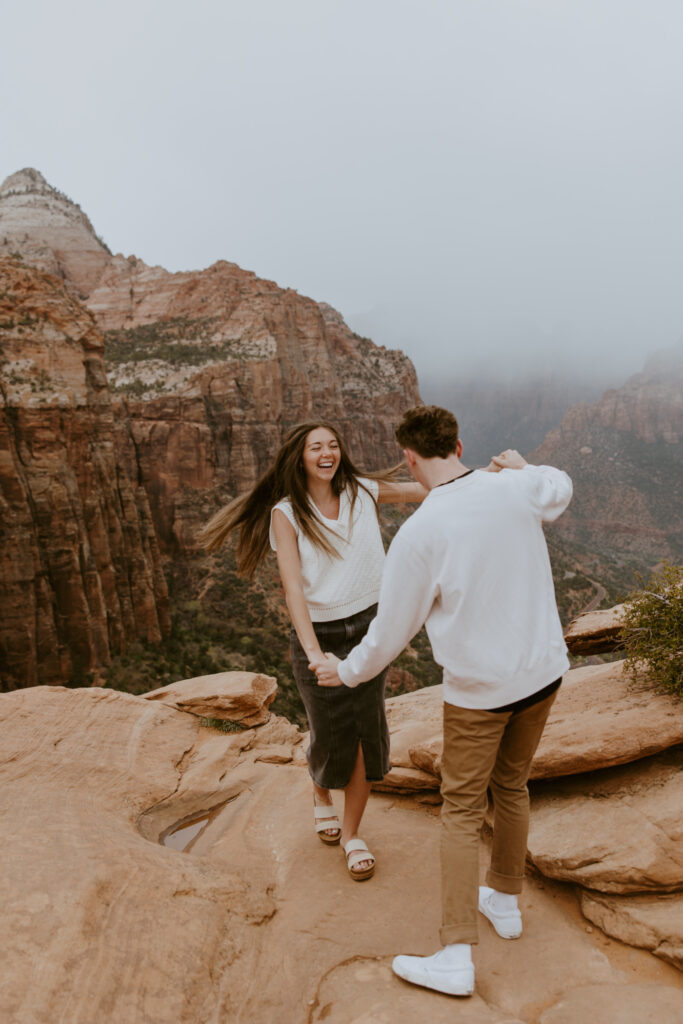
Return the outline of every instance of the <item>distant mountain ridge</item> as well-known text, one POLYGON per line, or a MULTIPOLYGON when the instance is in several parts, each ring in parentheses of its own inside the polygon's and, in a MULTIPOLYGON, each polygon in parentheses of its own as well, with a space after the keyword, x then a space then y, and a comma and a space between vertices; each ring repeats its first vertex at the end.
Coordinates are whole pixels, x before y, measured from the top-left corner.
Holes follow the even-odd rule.
POLYGON ((530 456, 532 461, 561 465, 575 481, 575 494, 569 509, 553 528, 563 536, 623 560, 634 554, 652 565, 662 559, 683 560, 683 342, 672 348, 656 353, 647 362, 643 371, 631 377, 621 388, 607 390, 594 405, 581 404, 572 408, 530 456))

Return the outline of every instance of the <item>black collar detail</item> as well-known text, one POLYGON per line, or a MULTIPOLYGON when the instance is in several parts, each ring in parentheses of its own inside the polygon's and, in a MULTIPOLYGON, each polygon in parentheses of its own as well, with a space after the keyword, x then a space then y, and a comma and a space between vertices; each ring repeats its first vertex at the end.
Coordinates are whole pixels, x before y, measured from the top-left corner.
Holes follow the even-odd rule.
POLYGON ((469 469, 464 473, 447 481, 445 481, 435 486, 438 487, 445 486, 458 480, 462 479, 467 476, 474 472, 474 469, 469 469))

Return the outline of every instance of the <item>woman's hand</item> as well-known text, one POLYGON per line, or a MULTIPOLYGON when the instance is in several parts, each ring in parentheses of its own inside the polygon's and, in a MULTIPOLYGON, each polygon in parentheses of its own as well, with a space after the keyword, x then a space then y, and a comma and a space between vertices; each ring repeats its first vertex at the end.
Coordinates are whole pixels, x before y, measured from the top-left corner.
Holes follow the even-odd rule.
POLYGON ((338 675, 337 668, 340 663, 341 659, 329 652, 324 655, 322 660, 318 661, 311 661, 309 668, 316 673, 319 686, 328 687, 337 687, 343 685, 338 675))
POLYGON ((320 667, 324 665, 325 659, 325 655, 320 650, 316 652, 310 651, 306 652, 309 658, 308 667, 309 671, 316 673, 320 667))
POLYGON ((498 472, 503 469, 521 469, 528 465, 526 461, 517 450, 508 449, 497 456, 492 457, 491 461, 485 469, 490 472, 498 472))

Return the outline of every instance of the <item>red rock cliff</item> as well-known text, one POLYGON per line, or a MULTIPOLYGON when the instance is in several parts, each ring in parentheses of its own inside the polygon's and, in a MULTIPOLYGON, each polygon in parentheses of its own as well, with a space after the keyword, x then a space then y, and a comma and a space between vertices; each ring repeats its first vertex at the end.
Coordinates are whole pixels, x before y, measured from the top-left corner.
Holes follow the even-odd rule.
POLYGON ((113 414, 102 356, 104 343, 91 315, 53 277, 13 259, 0 262, 0 532, 0 679, 3 689, 34 684, 61 682, 101 667, 131 639, 159 640, 167 624, 167 594, 145 490, 133 485, 117 454, 113 414))
POLYGON ((0 248, 21 253, 27 261, 59 274, 73 294, 84 297, 105 335, 105 364, 117 405, 118 441, 128 472, 147 490, 161 543, 170 549, 184 549, 197 527, 218 502, 250 486, 265 467, 289 426, 310 417, 329 419, 340 427, 356 462, 367 469, 394 463, 400 456, 392 436, 395 423, 405 409, 420 401, 415 370, 401 352, 389 351, 353 334, 336 311, 222 260, 206 270, 175 273, 147 265, 134 257, 111 256, 80 207, 49 185, 38 171, 28 168, 14 174, 0 186, 0 248))
POLYGON ((396 462, 400 454, 393 438, 394 427, 404 409, 420 400, 414 369, 402 354, 386 350, 352 334, 336 311, 222 261, 202 272, 174 274, 133 261, 116 258, 87 302, 105 331, 110 382, 121 398, 121 432, 130 470, 139 473, 148 491, 162 540, 184 543, 207 510, 196 506, 188 521, 188 498, 198 491, 217 491, 224 497, 246 489, 264 471, 288 427, 302 420, 324 417, 339 426, 358 464, 370 469, 396 462))

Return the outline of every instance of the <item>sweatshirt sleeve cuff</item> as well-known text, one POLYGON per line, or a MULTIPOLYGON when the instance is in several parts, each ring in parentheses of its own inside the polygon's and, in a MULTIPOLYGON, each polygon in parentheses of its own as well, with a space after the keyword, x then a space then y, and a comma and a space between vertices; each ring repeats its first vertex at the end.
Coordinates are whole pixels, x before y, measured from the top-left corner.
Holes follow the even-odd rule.
POLYGON ((354 689, 358 684, 358 682, 353 680, 352 675, 345 659, 337 666, 337 671, 339 678, 344 685, 354 689))

